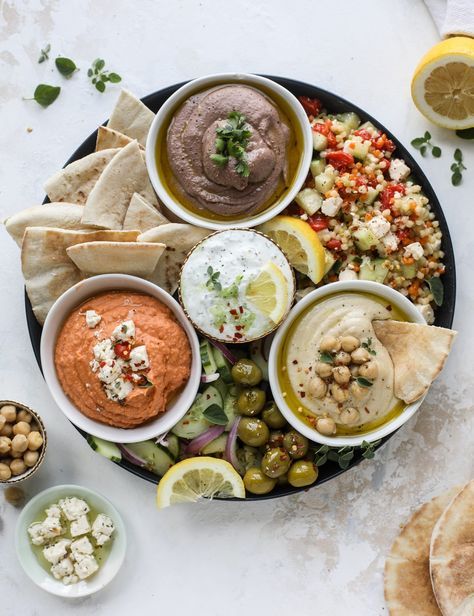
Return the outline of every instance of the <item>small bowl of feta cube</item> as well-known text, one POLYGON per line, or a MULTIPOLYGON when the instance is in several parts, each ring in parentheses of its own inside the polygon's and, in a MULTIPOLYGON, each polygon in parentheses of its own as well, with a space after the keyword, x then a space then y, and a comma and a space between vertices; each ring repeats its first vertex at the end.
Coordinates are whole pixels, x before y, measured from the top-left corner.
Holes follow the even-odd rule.
POLYGON ((117 510, 105 497, 90 489, 75 485, 61 485, 49 488, 32 498, 23 509, 17 522, 15 542, 18 558, 25 572, 36 585, 54 595, 73 598, 88 596, 104 588, 117 574, 124 560, 126 549, 126 533, 124 524, 117 510))

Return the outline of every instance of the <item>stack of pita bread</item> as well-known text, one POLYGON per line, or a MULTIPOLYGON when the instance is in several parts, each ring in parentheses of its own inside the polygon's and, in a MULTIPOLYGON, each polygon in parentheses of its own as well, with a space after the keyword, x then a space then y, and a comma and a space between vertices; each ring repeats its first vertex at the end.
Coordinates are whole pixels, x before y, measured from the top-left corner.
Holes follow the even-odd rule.
POLYGON ((97 133, 96 151, 66 166, 51 177, 44 186, 50 203, 31 207, 9 217, 5 222, 6 229, 21 249, 22 270, 28 295, 36 318, 42 325, 51 306, 62 293, 85 277, 105 273, 125 273, 148 278, 171 293, 176 290, 180 268, 188 252, 211 231, 186 224, 172 223, 163 215, 146 168, 144 150, 148 133, 154 114, 138 99, 128 91, 122 90, 107 126, 101 126, 97 133))
POLYGON ((393 544, 385 566, 385 596, 390 616, 474 616, 474 479, 463 487, 454 488, 428 502, 414 513, 393 544))

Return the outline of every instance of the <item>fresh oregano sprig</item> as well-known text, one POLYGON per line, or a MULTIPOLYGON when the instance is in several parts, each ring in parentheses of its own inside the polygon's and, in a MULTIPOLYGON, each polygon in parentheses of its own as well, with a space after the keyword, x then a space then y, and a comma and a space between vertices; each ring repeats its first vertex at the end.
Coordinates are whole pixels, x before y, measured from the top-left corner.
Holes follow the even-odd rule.
POLYGON ((41 49, 40 55, 38 59, 38 63, 42 63, 47 60, 49 59, 49 53, 51 49, 51 45, 47 44, 43 49, 41 49))
POLYGON ((339 466, 342 470, 346 470, 349 466, 354 457, 356 452, 360 450, 361 454, 364 459, 371 459, 374 457, 376 448, 380 445, 381 440, 377 440, 376 442, 370 443, 363 441, 360 447, 355 447, 345 446, 341 448, 337 447, 331 447, 327 445, 323 445, 315 451, 315 463, 317 467, 324 465, 326 462, 331 461, 337 462, 339 466))
POLYGON ((431 153, 435 158, 439 158, 441 156, 442 152, 441 148, 431 143, 432 136, 427 130, 423 137, 419 137, 412 140, 411 144, 414 148, 419 150, 424 157, 428 149, 431 149, 431 153))
POLYGON ((462 180, 462 171, 467 169, 466 168, 463 163, 463 156, 462 151, 457 147, 454 153, 454 161, 450 168, 452 172, 451 181, 454 186, 458 186, 462 180))
POLYGON ((57 69, 63 76, 67 78, 71 77, 73 73, 79 70, 76 65, 71 59, 64 57, 57 57, 55 60, 55 64, 57 69))
POLYGON ((206 283, 206 287, 210 290, 220 291, 222 290, 222 286, 218 279, 219 279, 220 275, 220 271, 214 271, 211 265, 207 269, 208 279, 206 283))
POLYGON ((230 157, 236 158, 237 163, 235 168, 237 173, 243 177, 248 177, 250 172, 247 160, 246 150, 251 133, 246 122, 245 115, 233 110, 227 117, 226 125, 216 128, 215 153, 210 155, 210 159, 218 166, 223 167, 228 164, 230 157))
POLYGON ((114 83, 119 83, 121 80, 121 76, 114 72, 111 72, 104 70, 105 66, 105 60, 98 58, 92 64, 87 73, 88 77, 90 78, 92 83, 98 91, 102 93, 105 91, 107 82, 114 83))

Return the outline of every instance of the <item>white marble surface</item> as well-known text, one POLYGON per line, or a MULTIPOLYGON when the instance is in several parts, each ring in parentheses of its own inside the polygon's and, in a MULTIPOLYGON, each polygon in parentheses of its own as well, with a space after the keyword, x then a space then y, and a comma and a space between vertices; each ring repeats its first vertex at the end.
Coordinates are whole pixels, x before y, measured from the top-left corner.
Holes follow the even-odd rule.
POLYGON ((13 531, 18 512, 0 498, 0 611, 1 615, 90 614, 122 616, 137 611, 176 615, 189 613, 209 616, 274 613, 367 616, 385 614, 382 573, 385 555, 400 525, 414 507, 438 492, 473 475, 472 449, 474 424, 472 371, 474 283, 472 272, 474 211, 471 197, 474 186, 474 146, 426 124, 412 104, 409 94, 410 76, 419 58, 438 38, 422 0, 366 0, 356 3, 352 0, 235 0, 231 3, 220 0, 2 0, 0 6, 0 217, 43 201, 42 183, 109 113, 119 89, 112 87, 102 96, 88 85, 85 73, 91 61, 99 56, 124 77, 124 85, 140 96, 171 83, 211 72, 233 70, 282 74, 318 84, 356 102, 392 129, 405 144, 428 128, 444 151, 441 160, 419 158, 442 202, 454 240, 458 269, 458 301, 454 326, 461 332, 446 370, 431 391, 420 412, 371 461, 308 493, 275 501, 241 504, 218 503, 156 511, 153 488, 94 453, 53 404, 36 364, 26 330, 18 249, 2 229, 0 249, 0 397, 21 400, 37 409, 47 423, 50 438, 47 459, 37 478, 25 486, 30 496, 51 485, 73 481, 96 489, 108 496, 122 512, 128 528, 129 548, 124 568, 108 588, 94 597, 68 603, 44 593, 28 581, 14 556, 13 531), (74 58, 82 69, 68 82, 61 79, 51 62, 37 65, 38 49, 49 41, 53 52, 74 58), (48 110, 22 100, 40 81, 63 85, 61 97, 48 110), (468 169, 462 187, 451 187, 449 167, 456 144, 463 148, 468 169))

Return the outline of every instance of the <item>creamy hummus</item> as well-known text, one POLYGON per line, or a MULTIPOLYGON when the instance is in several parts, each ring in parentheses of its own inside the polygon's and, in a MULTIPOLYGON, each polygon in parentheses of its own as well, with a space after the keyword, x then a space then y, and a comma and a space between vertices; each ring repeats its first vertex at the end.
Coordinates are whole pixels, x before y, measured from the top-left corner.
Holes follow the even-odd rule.
MULTIPOLYGON (((345 423, 360 426, 381 420, 401 402, 394 395, 394 369, 389 353, 377 338, 372 325, 372 320, 404 318, 390 305, 381 303, 371 296, 353 293, 340 293, 332 296, 310 307, 299 319, 290 331, 287 341, 283 360, 283 372, 291 390, 285 394, 293 399, 300 411, 304 410, 317 417, 331 417, 337 425, 345 423), (360 364, 356 365, 349 358, 344 369, 348 375, 348 380, 340 386, 332 380, 334 372, 325 379, 318 378, 321 359, 333 370, 337 367, 338 353, 321 352, 321 346, 328 337, 338 340, 357 340, 361 344, 358 353, 366 353, 366 365, 371 364, 372 379, 357 376, 365 373, 360 364), (351 412, 355 415, 356 421, 343 421, 351 412), (315 379, 323 388, 322 392, 314 387, 315 379), (334 386, 338 389, 337 396, 330 395, 334 386)), ((341 348, 341 356, 344 361, 344 354, 341 348)))
POLYGON ((230 216, 257 211, 281 187, 288 183, 288 147, 290 136, 290 125, 283 114, 267 96, 255 88, 245 85, 229 84, 211 88, 190 97, 178 110, 172 119, 167 136, 167 155, 179 192, 196 207, 225 216, 230 216), (249 173, 247 177, 238 172, 237 159, 230 157, 228 163, 222 166, 215 164, 211 157, 217 153, 216 146, 217 129, 225 127, 230 112, 237 112, 245 116, 246 127, 251 133, 245 150, 249 173))
POLYGON ((169 308, 153 297, 140 293, 116 291, 99 295, 90 299, 72 312, 65 321, 57 339, 55 350, 55 367, 63 390, 77 408, 87 417, 116 427, 131 428, 141 424, 164 412, 169 402, 185 384, 190 374, 191 350, 187 336, 169 308), (112 393, 112 376, 117 380, 118 395, 112 393), (112 374, 117 367, 116 361, 119 357, 120 369, 116 375, 112 374), (110 355, 110 360, 100 355, 101 347, 104 353, 110 355), (92 310, 99 318, 91 319, 92 310))

